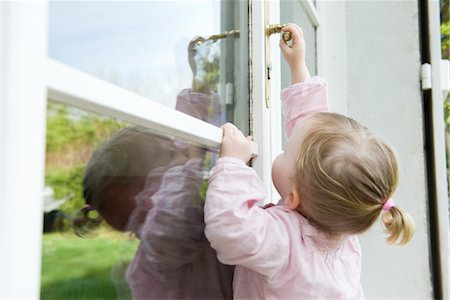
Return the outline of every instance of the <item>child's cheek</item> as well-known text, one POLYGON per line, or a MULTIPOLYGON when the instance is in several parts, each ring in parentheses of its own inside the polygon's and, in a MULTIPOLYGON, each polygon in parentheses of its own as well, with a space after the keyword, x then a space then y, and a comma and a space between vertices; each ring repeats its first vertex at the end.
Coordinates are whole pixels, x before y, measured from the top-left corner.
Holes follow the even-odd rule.
POLYGON ((284 153, 283 153, 279 155, 278 155, 274 161, 272 167, 272 178, 274 185, 279 193, 281 194, 279 195, 283 195, 285 192, 283 188, 283 182, 285 182, 288 178, 288 176, 283 176, 284 173, 285 175, 284 160, 284 153))

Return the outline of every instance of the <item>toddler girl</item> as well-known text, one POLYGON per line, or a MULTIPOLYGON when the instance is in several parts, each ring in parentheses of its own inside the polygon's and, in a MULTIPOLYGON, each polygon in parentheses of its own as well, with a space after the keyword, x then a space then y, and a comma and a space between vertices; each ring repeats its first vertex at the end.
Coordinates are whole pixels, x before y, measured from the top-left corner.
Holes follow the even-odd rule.
POLYGON ((225 124, 220 157, 211 173, 205 207, 206 235, 222 263, 236 265, 233 287, 235 298, 256 299, 359 299, 364 297, 360 282, 361 262, 361 251, 356 235, 367 230, 380 216, 390 243, 405 244, 410 240, 414 232, 414 224, 409 215, 393 203, 391 198, 398 184, 398 164, 394 151, 384 141, 350 118, 328 112, 326 84, 319 76, 311 78, 305 63, 305 45, 302 30, 293 24, 288 24, 283 30, 292 33, 292 44, 288 45, 282 40, 279 45, 291 71, 292 85, 282 91, 282 106, 286 118, 285 129, 288 141, 285 151, 277 157, 273 164, 273 182, 281 197, 280 204, 264 209, 256 205, 267 196, 264 187, 254 170, 245 165, 251 157, 250 137, 245 137, 233 124, 225 124))

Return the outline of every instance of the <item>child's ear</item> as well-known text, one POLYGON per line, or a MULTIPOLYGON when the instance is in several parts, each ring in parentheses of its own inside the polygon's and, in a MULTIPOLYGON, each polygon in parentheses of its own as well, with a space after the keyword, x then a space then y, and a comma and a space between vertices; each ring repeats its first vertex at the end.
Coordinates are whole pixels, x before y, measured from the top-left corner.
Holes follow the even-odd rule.
POLYGON ((293 210, 298 208, 300 204, 301 200, 299 195, 296 189, 294 187, 289 194, 287 201, 285 201, 285 205, 290 209, 293 210))

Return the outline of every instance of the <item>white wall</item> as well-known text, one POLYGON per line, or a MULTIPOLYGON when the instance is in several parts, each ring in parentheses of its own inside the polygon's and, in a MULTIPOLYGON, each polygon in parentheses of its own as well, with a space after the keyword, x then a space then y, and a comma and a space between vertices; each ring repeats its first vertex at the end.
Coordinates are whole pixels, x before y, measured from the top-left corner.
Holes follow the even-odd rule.
POLYGON ((411 243, 404 247, 390 246, 384 242, 385 236, 378 225, 361 238, 363 253, 363 265, 362 282, 367 298, 432 298, 432 292, 427 211, 427 193, 424 154, 422 102, 420 84, 419 14, 417 1, 352 1, 345 4, 347 105, 348 114, 388 140, 398 151, 401 168, 401 180, 399 188, 394 197, 397 204, 409 212, 416 222, 416 233, 411 243))

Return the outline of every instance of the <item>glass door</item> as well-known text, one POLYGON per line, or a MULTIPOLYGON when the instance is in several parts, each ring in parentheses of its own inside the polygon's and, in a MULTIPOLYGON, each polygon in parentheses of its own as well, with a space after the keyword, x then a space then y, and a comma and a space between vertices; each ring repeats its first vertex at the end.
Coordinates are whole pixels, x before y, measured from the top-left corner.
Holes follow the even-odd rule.
POLYGON ((229 120, 237 123, 248 133, 248 85, 248 70, 247 66, 248 54, 248 15, 243 6, 227 1, 207 1, 202 3, 194 1, 159 1, 126 3, 122 2, 53 2, 49 3, 49 57, 66 65, 114 84, 153 101, 189 114, 217 125, 229 120), (179 103, 183 97, 188 97, 192 103, 204 101, 191 97, 207 97, 215 104, 207 118, 189 110, 200 108, 189 108, 179 103))
POLYGON ((210 253, 202 233, 202 208, 208 172, 217 156, 222 134, 218 126, 227 121, 233 122, 242 130, 253 135, 255 159, 251 162, 270 192, 267 201, 278 201, 271 183, 271 162, 281 149, 281 112, 279 98, 282 75, 277 34, 266 38, 267 25, 297 20, 283 20, 286 11, 280 1, 232 1, 64 2, 2 2, 2 75, 2 142, 1 257, 2 296, 13 298, 89 298, 127 298, 134 293, 147 292, 139 288, 143 278, 153 278, 154 285, 145 285, 161 295, 170 291, 170 297, 204 295, 206 299, 229 295, 231 269, 219 264, 210 253), (211 272, 207 280, 200 282, 192 275, 183 283, 179 270, 199 254, 198 247, 208 254, 201 256, 211 272), (140 260, 153 262, 149 268, 140 268, 140 260), (70 229, 77 224, 79 237, 70 229), (189 292, 179 288, 191 286, 189 292))
MULTIPOLYGON (((269 190, 270 198, 266 201, 276 203, 280 197, 278 193, 271 183, 271 164, 265 166, 264 161, 272 162, 283 149, 286 143, 286 139, 283 130, 284 117, 282 116, 280 94, 282 89, 290 85, 290 73, 287 65, 282 56, 279 46, 279 42, 282 37, 279 33, 268 36, 264 45, 265 49, 264 53, 265 61, 264 65, 270 69, 270 79, 264 77, 264 83, 266 95, 270 97, 269 106, 266 102, 263 106, 262 113, 257 115, 263 120, 262 128, 268 138, 259 140, 260 154, 258 158, 262 158, 261 166, 255 166, 261 168, 260 175, 261 173, 269 190), (266 129, 263 124, 270 124, 266 129)), ((294 23, 300 26, 303 30, 306 42, 306 61, 309 69, 312 76, 317 74, 317 45, 320 39, 317 38, 317 28, 320 23, 318 12, 314 1, 285 0, 278 1, 265 1, 265 7, 264 11, 266 31, 270 25, 281 24, 294 23)))
MULTIPOLYGON (((316 6, 311 1, 283 0, 280 3, 280 19, 281 23, 295 23, 302 28, 306 44, 306 63, 310 72, 311 76, 317 75, 317 29, 319 22, 316 6)), ((290 86, 290 72, 287 64, 281 56, 281 89, 290 86)), ((283 135, 283 145, 285 145, 286 141, 284 134, 283 135)))
POLYGON ((208 130, 219 131, 217 126, 233 121, 244 133, 249 134, 248 41, 248 11, 246 2, 218 1, 153 1, 145 2, 49 2, 49 93, 47 113, 46 188, 49 193, 44 206, 44 229, 42 250, 41 297, 46 299, 85 298, 231 298, 233 267, 219 263, 203 232, 203 207, 207 183, 207 175, 217 156, 217 147, 208 140, 208 130))

